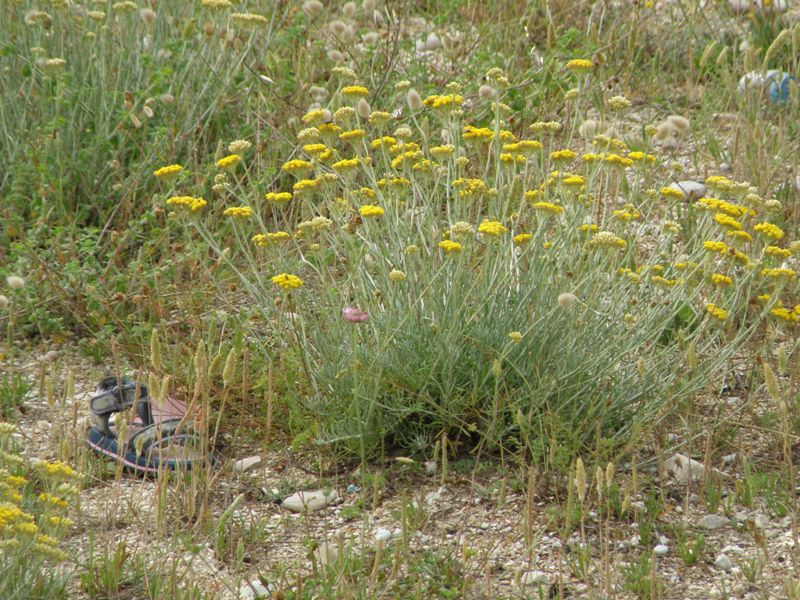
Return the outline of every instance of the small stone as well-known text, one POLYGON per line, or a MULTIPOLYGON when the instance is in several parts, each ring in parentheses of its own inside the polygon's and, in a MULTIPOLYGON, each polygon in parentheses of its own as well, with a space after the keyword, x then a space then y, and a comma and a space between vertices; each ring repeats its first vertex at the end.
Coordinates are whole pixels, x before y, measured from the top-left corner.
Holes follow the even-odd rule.
POLYGON ((360 487, 357 485, 352 483, 347 486, 346 491, 349 494, 357 493, 360 491, 360 487))
POLYGON ((736 453, 732 453, 724 456, 722 458, 723 463, 730 465, 731 464, 735 462, 737 458, 737 454, 736 453))
POLYGON ((760 529, 766 529, 769 525, 769 518, 765 515, 761 513, 757 513, 753 515, 753 521, 754 525, 760 529))
POLYGON ((322 542, 315 551, 316 558, 322 566, 327 566, 335 563, 338 558, 338 550, 337 546, 328 542, 322 542))
POLYGON ((425 468, 426 474, 431 476, 436 474, 437 469, 437 465, 435 461, 430 460, 425 462, 425 468))
POLYGON ((731 560, 724 554, 719 554, 715 560, 714 565, 717 569, 722 570, 728 572, 733 568, 733 564, 731 560))
POLYGON ((442 44, 439 38, 435 33, 430 32, 427 37, 424 44, 424 49, 429 51, 436 50, 442 47, 442 44))
POLYGON ((788 4, 786 0, 774 0, 767 2, 763 0, 728 0, 728 4, 733 11, 737 13, 747 13, 752 9, 767 13, 782 13, 787 10, 788 4))
POLYGON ((687 199, 694 200, 698 199, 704 196, 707 189, 705 185, 699 182, 688 180, 673 183, 668 186, 668 188, 683 192, 686 195, 687 199))
POLYGON ((653 551, 655 555, 659 556, 663 556, 667 554, 669 550, 668 546, 664 544, 659 544, 654 547, 653 551))
POLYGON ((679 484, 685 485, 691 482, 696 482, 702 479, 705 471, 705 466, 701 463, 681 454, 676 454, 664 463, 665 472, 679 484))
POLYGON ((741 547, 734 545, 727 545, 722 549, 721 553, 725 555, 742 556, 746 553, 741 547))
POLYGON ((320 510, 329 504, 338 499, 338 494, 334 491, 325 492, 324 490, 317 490, 315 491, 304 491, 298 492, 290 496, 283 501, 282 506, 293 512, 314 512, 320 510))
POLYGON ((431 506, 437 503, 442 500, 444 491, 444 487, 440 487, 439 489, 433 492, 429 492, 425 497, 425 505, 431 506))
POLYGON ((257 579, 242 585, 239 590, 239 598, 242 600, 252 600, 269 598, 272 591, 259 580, 257 579))
POLYGON ((254 468, 260 464, 262 460, 260 456, 253 456, 244 458, 237 461, 233 464, 232 469, 235 472, 241 473, 245 472, 254 468))
POLYGON ((706 515, 698 521, 697 526, 704 529, 712 530, 721 528, 729 524, 729 518, 714 514, 706 515))
POLYGON ((520 574, 519 583, 522 586, 542 585, 548 583, 548 578, 547 574, 541 571, 525 571, 520 574))
POLYGON ((381 528, 376 531, 375 537, 376 541, 383 542, 390 540, 392 537, 392 533, 389 529, 381 528))

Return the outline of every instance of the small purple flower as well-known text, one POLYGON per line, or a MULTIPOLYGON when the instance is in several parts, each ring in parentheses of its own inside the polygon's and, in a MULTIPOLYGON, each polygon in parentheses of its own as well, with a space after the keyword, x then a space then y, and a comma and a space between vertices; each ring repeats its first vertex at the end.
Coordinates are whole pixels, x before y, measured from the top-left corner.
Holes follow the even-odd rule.
POLYGON ((344 307, 342 310, 342 315, 344 319, 349 322, 355 323, 359 323, 364 322, 368 320, 368 314, 359 308, 355 307, 344 307))

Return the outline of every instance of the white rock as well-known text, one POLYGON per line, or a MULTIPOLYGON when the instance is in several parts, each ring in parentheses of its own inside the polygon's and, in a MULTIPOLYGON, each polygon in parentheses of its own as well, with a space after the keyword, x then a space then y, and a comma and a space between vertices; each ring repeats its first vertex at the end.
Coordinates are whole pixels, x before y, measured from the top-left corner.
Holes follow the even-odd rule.
POLYGON ((762 11, 766 13, 782 13, 786 11, 788 7, 786 0, 772 0, 768 2, 761 0, 734 0, 728 0, 729 5, 734 12, 741 13, 747 13, 753 8, 757 11, 762 11))
POLYGON ((237 461, 232 465, 232 471, 241 473, 249 470, 256 467, 260 464, 262 460, 260 456, 253 456, 244 458, 237 461))
POLYGON ((437 503, 442 500, 444 492, 444 487, 440 487, 437 491, 426 493, 425 500, 425 505, 431 506, 437 503))
POLYGON ((294 512, 314 512, 319 510, 338 499, 338 495, 335 490, 330 491, 326 493, 323 489, 314 491, 300 491, 290 496, 283 501, 282 506, 294 512))
POLYGON ((761 513, 757 513, 753 515, 753 522, 755 526, 761 529, 766 529, 769 525, 769 518, 765 515, 761 513))
POLYGON ((724 554, 720 554, 715 558, 714 566, 718 569, 728 572, 733 568, 733 564, 731 560, 724 554))
POLYGON ((668 546, 664 544, 657 544, 653 549, 654 554, 658 556, 663 556, 667 554, 669 550, 668 546))
POLYGON ((437 464, 434 460, 430 460, 425 462, 425 468, 426 474, 431 475, 429 476, 435 475, 437 468, 437 464))
POLYGON ((738 546, 734 545, 727 545, 722 549, 721 553, 725 555, 742 556, 746 553, 744 550, 738 546))
POLYGON ((707 189, 705 185, 699 182, 688 180, 671 183, 668 188, 683 192, 687 197, 688 199, 695 200, 704 197, 707 189))
POLYGON ((704 529, 712 530, 721 528, 727 525, 730 521, 725 517, 714 514, 706 515, 698 521, 697 526, 704 529))
POLYGON ((519 583, 522 586, 539 585, 548 584, 548 577, 546 573, 539 571, 526 571, 520 574, 519 583))
POLYGON ((323 542, 316 548, 315 553, 316 558, 322 566, 327 566, 335 563, 338 558, 338 547, 334 544, 327 542, 323 542))
POLYGON ((260 580, 256 579, 242 585, 239 590, 239 598, 242 600, 248 600, 265 599, 270 597, 272 590, 265 586, 260 580))
POLYGON ((389 529, 381 528, 376 531, 375 537, 376 541, 383 542, 390 540, 392 537, 392 533, 389 529))
POLYGON ((723 463, 730 465, 736 461, 737 455, 736 453, 732 453, 724 456, 722 458, 723 463))
POLYGON ((685 485, 691 482, 696 482, 702 479, 705 471, 705 466, 701 463, 681 454, 676 454, 664 463, 664 468, 666 473, 679 484, 685 485))
POLYGON ((424 46, 426 50, 436 50, 442 47, 442 44, 439 38, 434 32, 429 33, 425 42, 424 46))

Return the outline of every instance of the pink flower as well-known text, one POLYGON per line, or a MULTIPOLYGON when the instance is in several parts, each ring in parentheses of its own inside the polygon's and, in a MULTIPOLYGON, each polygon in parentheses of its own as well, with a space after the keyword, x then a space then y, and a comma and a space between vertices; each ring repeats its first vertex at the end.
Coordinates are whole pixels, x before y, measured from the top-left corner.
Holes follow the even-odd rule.
POLYGON ((359 323, 364 322, 368 320, 368 314, 362 310, 356 307, 344 307, 342 310, 342 315, 345 320, 349 322, 355 323, 359 323))

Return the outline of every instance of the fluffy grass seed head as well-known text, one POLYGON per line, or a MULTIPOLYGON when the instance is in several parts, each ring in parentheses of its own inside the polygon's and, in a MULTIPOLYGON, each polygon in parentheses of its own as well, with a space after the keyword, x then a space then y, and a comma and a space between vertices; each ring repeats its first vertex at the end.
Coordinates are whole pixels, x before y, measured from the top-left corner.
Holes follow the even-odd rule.
POLYGON ((8 286, 12 289, 19 289, 23 288, 25 284, 25 280, 21 277, 17 275, 10 275, 6 277, 6 282, 8 286))

